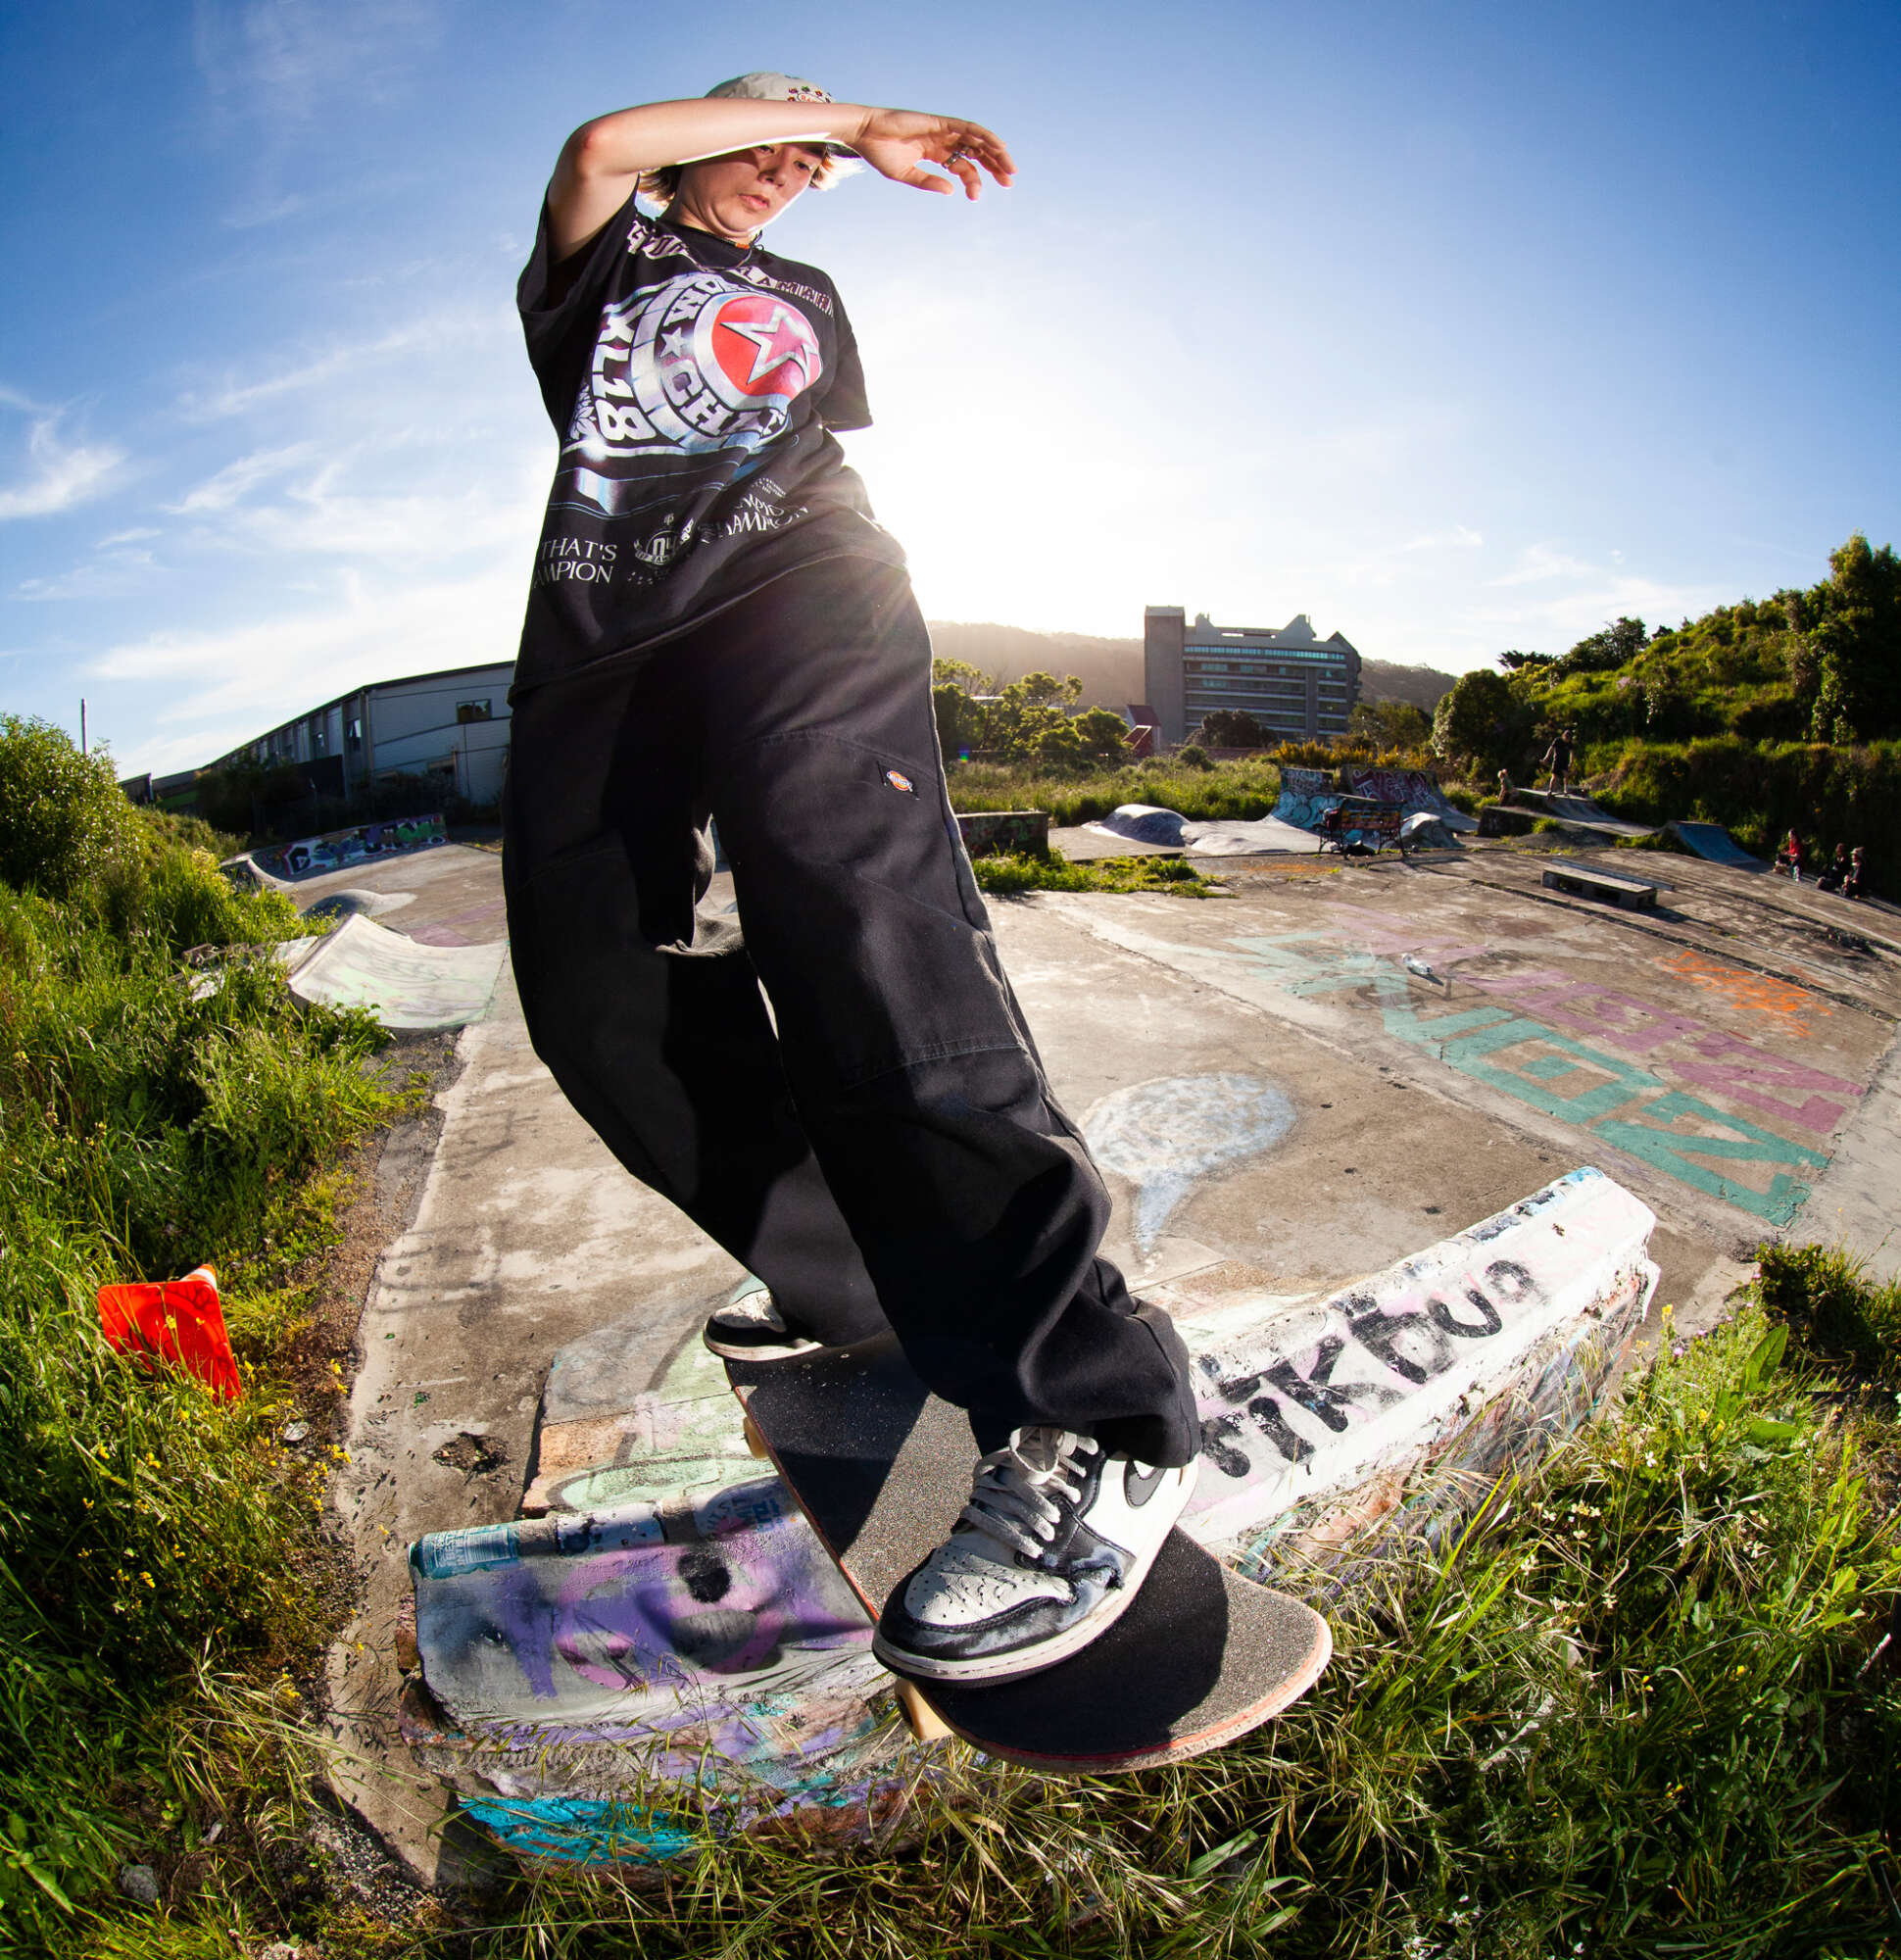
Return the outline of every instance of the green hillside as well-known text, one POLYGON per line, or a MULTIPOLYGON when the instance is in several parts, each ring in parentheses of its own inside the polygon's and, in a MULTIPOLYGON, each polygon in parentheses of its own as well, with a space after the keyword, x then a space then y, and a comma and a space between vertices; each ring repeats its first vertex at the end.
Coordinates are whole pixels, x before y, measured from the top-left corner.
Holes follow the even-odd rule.
POLYGON ((1726 606, 1672 629, 1622 617, 1559 656, 1514 651, 1499 656, 1499 668, 1463 675, 1436 710, 1433 742, 1440 757, 1486 778, 1503 767, 1519 782, 1531 781, 1554 732, 1575 729, 1579 774, 1613 807, 1644 821, 1691 818, 1724 823, 1753 850, 1764 851, 1791 825, 1815 845, 1863 844, 1891 880, 1901 822, 1901 558, 1857 534, 1830 556, 1829 575, 1813 586, 1726 606))

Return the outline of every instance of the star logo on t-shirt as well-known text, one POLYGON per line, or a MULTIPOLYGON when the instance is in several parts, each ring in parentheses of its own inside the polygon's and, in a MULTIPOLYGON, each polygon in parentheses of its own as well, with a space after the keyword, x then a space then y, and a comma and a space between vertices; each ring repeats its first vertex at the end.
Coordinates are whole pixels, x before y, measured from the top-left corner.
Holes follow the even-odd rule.
POLYGON ((768 317, 760 320, 736 318, 742 307, 723 308, 717 324, 720 331, 752 343, 750 371, 739 372, 722 345, 718 349, 722 367, 747 394, 796 392, 783 378, 770 387, 761 384, 788 362, 797 362, 804 375, 814 347, 812 331, 802 313, 781 303, 772 303, 768 317))

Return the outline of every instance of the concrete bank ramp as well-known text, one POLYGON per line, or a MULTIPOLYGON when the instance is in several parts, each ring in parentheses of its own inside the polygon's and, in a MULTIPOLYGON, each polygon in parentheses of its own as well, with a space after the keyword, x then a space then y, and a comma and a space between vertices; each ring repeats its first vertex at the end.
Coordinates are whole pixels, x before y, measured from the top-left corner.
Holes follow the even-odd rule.
POLYGON ((1707 860, 1758 871, 1768 869, 1765 861, 1745 852, 1723 826, 1711 823, 1684 821, 1674 821, 1666 826, 1668 832, 1693 854, 1707 860))
POLYGON ((1590 797, 1580 794, 1549 794, 1532 789, 1513 787, 1503 800, 1510 807, 1526 809, 1559 822, 1631 839, 1647 838, 1658 834, 1659 827, 1636 824, 1617 817, 1605 810, 1590 797))
MULTIPOLYGON (((747 1456, 740 1410, 717 1364, 691 1341, 655 1376, 642 1364, 640 1321, 631 1318, 558 1352, 544 1396, 534 1471, 516 1521, 427 1535, 410 1548, 417 1659, 427 1694, 406 1696, 403 1732, 422 1766, 457 1789, 467 1813, 528 1857, 662 1859, 691 1845, 686 1820, 708 1795, 740 1826, 779 1818, 827 1842, 863 1838, 938 1745, 913 1741, 893 1716, 893 1682, 870 1653, 871 1624, 776 1478, 747 1456)), ((1265 1276, 1227 1260, 1144 1291, 1174 1316, 1192 1351, 1207 1451, 1184 1529, 1244 1576, 1300 1588, 1322 1605, 1407 1541, 1440 1538, 1494 1483, 1588 1416, 1642 1320, 1657 1277, 1647 1250, 1655 1215, 1597 1170, 1580 1169, 1492 1217, 1334 1296, 1292 1300, 1260 1291, 1265 1276)))
POLYGON ((292 942, 286 960, 291 993, 302 1001, 368 1009, 384 1027, 406 1033, 461 1028, 486 1015, 508 943, 450 947, 419 944, 357 912, 321 939, 292 942))
POLYGON ((1182 850, 1189 855, 1226 857, 1279 853, 1311 854, 1320 848, 1316 836, 1271 815, 1255 820, 1197 820, 1163 808, 1132 804, 1119 807, 1111 815, 1084 826, 1093 832, 1154 847, 1182 850))

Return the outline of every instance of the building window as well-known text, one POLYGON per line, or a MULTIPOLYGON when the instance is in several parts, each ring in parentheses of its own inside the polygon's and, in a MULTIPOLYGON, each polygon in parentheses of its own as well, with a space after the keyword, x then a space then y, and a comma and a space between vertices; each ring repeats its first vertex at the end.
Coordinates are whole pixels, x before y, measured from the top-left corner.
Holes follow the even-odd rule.
POLYGON ((458 702, 456 709, 457 723, 468 723, 486 721, 492 718, 490 699, 458 702))

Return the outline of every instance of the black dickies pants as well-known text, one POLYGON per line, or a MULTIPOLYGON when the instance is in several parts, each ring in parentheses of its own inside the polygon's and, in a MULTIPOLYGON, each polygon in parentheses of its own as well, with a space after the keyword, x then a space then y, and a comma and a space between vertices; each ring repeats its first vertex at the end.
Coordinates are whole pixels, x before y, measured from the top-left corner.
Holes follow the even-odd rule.
POLYGON ((848 1343, 891 1327, 932 1390, 969 1410, 980 1448, 996 1447, 1020 1424, 1053 1421, 1163 1465, 1189 1461, 1197 1441, 1186 1354, 1165 1313, 1134 1302, 1116 1269, 1097 1254, 1110 1203, 1078 1131, 1056 1104, 999 958, 948 802, 932 714, 929 641, 903 572, 868 559, 840 558, 804 567, 641 655, 524 692, 513 707, 504 865, 513 964, 532 1044, 572 1104, 625 1166, 765 1282, 792 1324, 825 1342, 848 1343), (711 817, 733 875, 739 920, 699 909, 712 872, 711 817))

